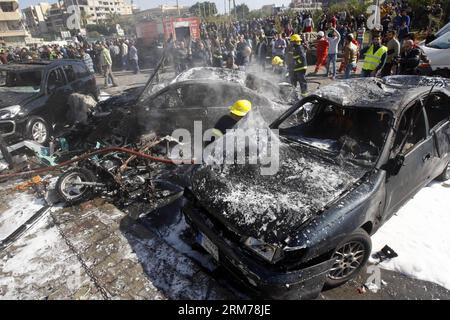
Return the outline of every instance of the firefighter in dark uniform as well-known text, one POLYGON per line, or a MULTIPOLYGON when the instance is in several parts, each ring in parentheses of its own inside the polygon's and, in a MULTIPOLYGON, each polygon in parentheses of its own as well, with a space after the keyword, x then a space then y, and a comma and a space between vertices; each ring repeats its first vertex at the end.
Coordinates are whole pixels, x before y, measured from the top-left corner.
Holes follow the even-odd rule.
POLYGON ((297 34, 293 34, 290 38, 291 45, 288 54, 288 65, 291 83, 295 88, 299 82, 302 96, 305 96, 307 92, 307 87, 306 76, 307 66, 306 53, 304 48, 301 44, 301 37, 297 34))
POLYGON ((252 107, 252 103, 247 100, 237 100, 233 105, 229 107, 230 113, 221 117, 215 125, 212 133, 216 139, 226 134, 226 130, 233 128, 247 113, 251 111, 252 107))

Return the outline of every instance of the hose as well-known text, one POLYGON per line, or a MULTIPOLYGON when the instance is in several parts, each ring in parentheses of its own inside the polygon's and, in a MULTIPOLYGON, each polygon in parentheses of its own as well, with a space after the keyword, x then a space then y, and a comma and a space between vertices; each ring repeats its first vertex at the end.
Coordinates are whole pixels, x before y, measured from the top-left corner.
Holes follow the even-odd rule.
POLYGON ((99 155, 114 152, 126 153, 141 158, 161 163, 178 165, 181 164, 192 164, 195 162, 193 160, 185 161, 175 161, 170 159, 157 157, 152 156, 135 150, 121 147, 108 147, 87 153, 71 160, 66 161, 54 166, 40 168, 28 171, 19 172, 11 173, 0 175, 0 179, 21 177, 23 176, 40 174, 55 171, 63 167, 65 167, 77 162, 87 159, 96 155, 99 155))

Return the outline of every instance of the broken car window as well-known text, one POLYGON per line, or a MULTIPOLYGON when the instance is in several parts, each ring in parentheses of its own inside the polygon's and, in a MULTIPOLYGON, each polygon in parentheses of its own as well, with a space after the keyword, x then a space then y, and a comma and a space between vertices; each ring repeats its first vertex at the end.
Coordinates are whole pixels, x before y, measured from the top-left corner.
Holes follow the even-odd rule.
POLYGON ((397 155, 397 153, 406 154, 412 150, 414 146, 426 138, 427 135, 426 130, 425 121, 423 113, 423 109, 420 102, 417 102, 404 113, 402 117, 398 128, 393 150, 397 155), (403 149, 402 146, 403 142, 404 144, 403 149), (407 137, 408 131, 410 132, 407 137))
POLYGON ((65 85, 64 74, 63 76, 62 70, 58 68, 51 71, 48 77, 48 88, 49 90, 53 90, 62 86, 65 85))
MULTIPOLYGON (((167 91, 154 97, 150 103, 150 109, 152 108, 163 109, 167 109, 179 107, 183 104, 179 96, 177 91, 171 89, 167 91)), ((144 105, 148 105, 145 102, 144 105)))
POLYGON ((439 125, 444 121, 448 121, 450 118, 450 99, 446 95, 438 94, 432 94, 430 98, 425 107, 429 122, 430 131, 431 130, 439 125))
POLYGON ((72 66, 73 65, 66 65, 63 67, 68 81, 70 83, 76 80, 76 78, 74 70, 72 66))
POLYGON ((385 112, 377 112, 377 110, 368 110, 360 108, 344 108, 340 106, 327 104, 326 102, 316 101, 306 103, 302 106, 279 126, 280 134, 291 140, 319 149, 329 152, 338 156, 364 164, 374 163, 380 154, 387 134, 389 130, 389 125, 391 117, 385 112))

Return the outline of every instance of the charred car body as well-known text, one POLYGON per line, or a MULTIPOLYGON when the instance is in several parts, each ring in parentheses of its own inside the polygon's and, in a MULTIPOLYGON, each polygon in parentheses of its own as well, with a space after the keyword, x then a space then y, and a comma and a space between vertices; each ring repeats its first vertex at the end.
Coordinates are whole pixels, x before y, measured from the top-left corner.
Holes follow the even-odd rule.
POLYGON ((73 93, 78 93, 90 96, 97 100, 99 94, 94 75, 90 73, 82 61, 74 60, 59 60, 53 61, 32 62, 0 66, 0 93, 2 97, 0 104, 0 131, 9 144, 24 139, 29 139, 42 144, 48 141, 53 130, 68 123, 67 117, 69 96, 73 93))
MULTIPOLYGON (((192 186, 185 191, 189 202, 183 209, 186 219, 199 243, 221 264, 251 289, 265 297, 300 298, 312 298, 318 295, 324 285, 331 287, 340 285, 355 276, 367 262, 371 251, 370 237, 413 195, 432 180, 438 178, 444 180, 450 178, 450 102, 449 81, 437 78, 405 77, 391 77, 380 80, 371 78, 346 81, 324 87, 303 100, 271 124, 270 129, 279 129, 280 155, 279 171, 275 175, 261 176, 257 165, 201 165, 192 174, 192 186)), ((245 129, 255 123, 250 116, 238 128, 245 129)))

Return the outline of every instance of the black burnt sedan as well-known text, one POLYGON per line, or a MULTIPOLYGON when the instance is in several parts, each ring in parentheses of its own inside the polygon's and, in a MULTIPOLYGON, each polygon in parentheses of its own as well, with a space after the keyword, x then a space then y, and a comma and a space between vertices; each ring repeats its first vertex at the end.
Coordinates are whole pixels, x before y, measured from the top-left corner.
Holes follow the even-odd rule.
MULTIPOLYGON (((271 124, 270 128, 279 130, 279 170, 273 175, 261 175, 258 165, 217 164, 203 165, 194 171, 186 195, 189 200, 183 211, 199 244, 238 279, 264 298, 315 298, 325 286, 336 287, 354 277, 366 263, 371 253, 371 236, 403 205, 416 193, 434 179, 450 180, 450 82, 437 78, 405 77, 390 77, 379 80, 372 78, 343 81, 322 88, 301 101, 271 124)), ((242 129, 257 122, 242 119, 242 129)))

